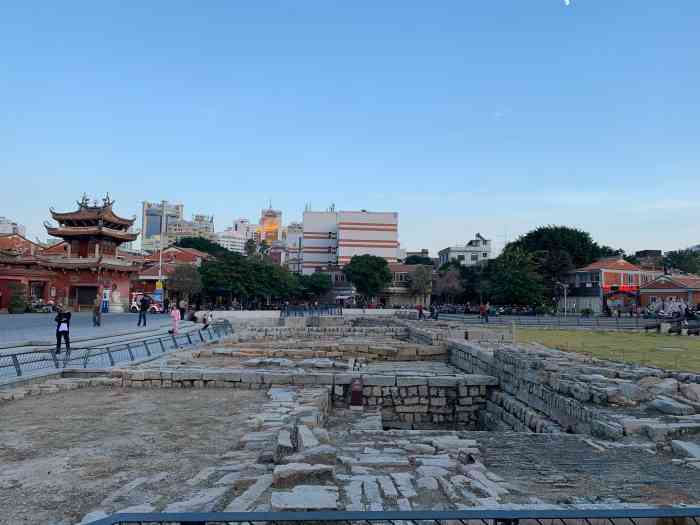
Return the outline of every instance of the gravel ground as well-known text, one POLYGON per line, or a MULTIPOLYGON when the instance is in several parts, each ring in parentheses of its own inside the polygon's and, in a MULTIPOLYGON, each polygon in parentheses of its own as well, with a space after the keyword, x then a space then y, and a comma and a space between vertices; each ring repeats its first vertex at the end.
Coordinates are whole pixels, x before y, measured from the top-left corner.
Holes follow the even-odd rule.
POLYGON ((264 401, 265 393, 261 391, 224 390, 127 390, 93 388, 15 401, 0 408, 0 524, 70 524, 79 522, 83 515, 96 509, 122 504, 122 508, 144 503, 160 506, 191 493, 193 488, 185 483, 204 468, 221 464, 223 455, 235 448, 241 435, 249 430, 248 419, 264 401), (121 502, 118 490, 140 478, 147 478, 137 490, 128 491, 121 502))

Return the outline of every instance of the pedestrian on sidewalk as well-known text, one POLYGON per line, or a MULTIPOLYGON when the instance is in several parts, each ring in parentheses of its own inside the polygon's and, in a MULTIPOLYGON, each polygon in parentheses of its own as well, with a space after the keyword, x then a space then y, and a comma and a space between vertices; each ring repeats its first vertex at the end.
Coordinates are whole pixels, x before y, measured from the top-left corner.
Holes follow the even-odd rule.
POLYGON ((173 335, 177 335, 178 331, 178 324, 181 318, 180 310, 177 308, 172 308, 170 314, 172 322, 172 328, 170 331, 173 335))
POLYGON ((58 312, 55 318, 56 326, 56 355, 60 354, 61 348, 61 340, 65 341, 66 352, 70 351, 70 339, 69 335, 70 327, 71 313, 64 311, 62 307, 58 305, 57 310, 58 312))
POLYGON ((92 318, 93 322, 93 327, 101 326, 101 302, 98 297, 95 301, 95 303, 93 307, 93 314, 92 318))
POLYGON ((183 299, 181 299, 178 304, 180 316, 180 319, 184 320, 185 318, 187 306, 187 302, 183 299))
POLYGON ((150 306, 150 301, 148 297, 144 294, 140 301, 139 306, 139 317, 137 326, 141 327, 141 322, 143 319, 143 326, 146 327, 146 317, 148 310, 150 306))

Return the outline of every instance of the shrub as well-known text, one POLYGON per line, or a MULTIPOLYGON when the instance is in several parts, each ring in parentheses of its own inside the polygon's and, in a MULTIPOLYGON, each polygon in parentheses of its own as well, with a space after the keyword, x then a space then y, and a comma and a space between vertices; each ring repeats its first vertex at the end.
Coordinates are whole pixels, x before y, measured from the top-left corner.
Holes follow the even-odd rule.
POLYGON ((27 298, 27 289, 25 285, 20 283, 11 283, 8 287, 10 291, 10 298, 8 306, 8 313, 25 313, 28 307, 27 298))

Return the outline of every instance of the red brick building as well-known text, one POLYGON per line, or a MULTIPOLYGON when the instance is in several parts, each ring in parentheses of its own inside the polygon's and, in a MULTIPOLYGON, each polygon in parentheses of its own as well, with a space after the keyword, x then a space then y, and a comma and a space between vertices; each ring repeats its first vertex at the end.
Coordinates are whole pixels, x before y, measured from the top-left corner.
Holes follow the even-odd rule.
MULTIPOLYGON (((601 313, 607 309, 625 312, 635 311, 640 305, 640 289, 662 273, 657 270, 647 270, 626 261, 620 257, 610 257, 596 261, 571 273, 568 282, 569 286, 566 310, 580 312, 585 309, 589 309, 596 313, 601 313)), ((563 298, 560 307, 564 307, 563 298)))
POLYGON ((654 280, 644 285, 640 291, 641 306, 645 307, 654 306, 665 311, 668 304, 700 305, 700 276, 694 275, 661 275, 654 280))
POLYGON ((163 250, 162 265, 162 277, 160 274, 160 253, 157 251, 145 258, 144 264, 134 281, 132 287, 132 291, 150 294, 155 291, 157 281, 161 277, 167 292, 167 280, 178 264, 187 264, 198 267, 206 260, 210 258, 210 254, 191 248, 184 248, 175 246, 171 246, 163 250))

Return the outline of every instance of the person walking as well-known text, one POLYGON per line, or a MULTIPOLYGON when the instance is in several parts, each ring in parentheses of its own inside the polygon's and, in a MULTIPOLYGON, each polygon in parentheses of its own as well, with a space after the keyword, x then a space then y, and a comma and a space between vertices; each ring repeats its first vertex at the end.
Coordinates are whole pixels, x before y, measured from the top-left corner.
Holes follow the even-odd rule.
POLYGON ((187 302, 183 299, 181 299, 178 304, 179 311, 180 315, 180 319, 184 321, 185 317, 187 306, 187 302))
POLYGON ((71 313, 64 311, 62 307, 58 306, 57 308, 58 312, 55 318, 56 326, 56 355, 60 354, 61 348, 61 341, 63 338, 67 352, 70 352, 70 339, 69 335, 70 327, 71 313))
POLYGON ((423 320, 425 318, 423 310, 423 306, 424 305, 421 304, 417 305, 418 314, 418 318, 419 320, 423 320))
POLYGON ((139 315, 138 322, 137 326, 141 327, 141 323, 143 320, 143 326, 146 327, 146 315, 150 306, 150 301, 148 297, 144 294, 139 303, 139 315))
POLYGON ((92 318, 93 322, 93 327, 96 327, 101 326, 101 301, 97 298, 93 307, 93 314, 92 318))
POLYGON ((484 319, 486 324, 490 323, 489 322, 490 307, 491 308, 489 301, 485 304, 485 308, 484 319))
POLYGON ((479 316, 481 319, 482 323, 485 322, 486 312, 486 307, 484 303, 481 303, 479 306, 479 316))
POLYGON ((174 335, 177 335, 178 331, 178 325, 181 318, 180 310, 177 308, 172 308, 170 314, 170 315, 172 322, 172 328, 170 332, 174 335))

